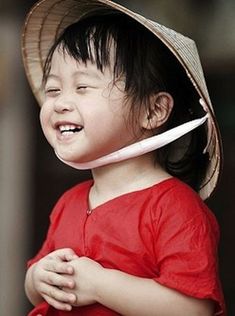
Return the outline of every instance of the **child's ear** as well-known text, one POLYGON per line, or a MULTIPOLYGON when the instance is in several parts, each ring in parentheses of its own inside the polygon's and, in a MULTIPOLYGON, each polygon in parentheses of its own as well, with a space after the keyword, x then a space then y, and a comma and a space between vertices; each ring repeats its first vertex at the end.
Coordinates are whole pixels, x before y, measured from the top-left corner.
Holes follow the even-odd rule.
POLYGON ((167 120, 171 113, 174 103, 172 96, 169 93, 165 92, 160 92, 150 97, 150 106, 151 106, 147 113, 145 113, 142 123, 142 127, 148 130, 156 129, 157 128, 163 125, 167 120))

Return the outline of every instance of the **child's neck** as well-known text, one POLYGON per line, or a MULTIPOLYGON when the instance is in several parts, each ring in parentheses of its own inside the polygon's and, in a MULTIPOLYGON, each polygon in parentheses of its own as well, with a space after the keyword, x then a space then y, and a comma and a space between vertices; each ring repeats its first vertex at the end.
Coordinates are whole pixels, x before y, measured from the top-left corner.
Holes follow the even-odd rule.
POLYGON ((90 207, 92 209, 102 204, 107 201, 124 194, 127 193, 143 189, 149 187, 166 179, 172 177, 162 169, 158 164, 154 164, 152 154, 147 154, 142 156, 131 159, 118 163, 98 168, 92 170, 93 180, 94 178, 94 184, 90 191, 89 197, 90 207))

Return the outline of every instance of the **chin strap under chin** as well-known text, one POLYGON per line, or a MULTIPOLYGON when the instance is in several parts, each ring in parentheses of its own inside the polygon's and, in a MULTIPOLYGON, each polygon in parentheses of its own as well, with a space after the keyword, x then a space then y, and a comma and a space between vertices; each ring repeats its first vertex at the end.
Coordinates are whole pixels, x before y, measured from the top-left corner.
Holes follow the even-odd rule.
POLYGON ((142 155, 155 150, 164 146, 170 143, 191 131, 203 124, 209 117, 207 113, 204 117, 190 121, 169 130, 162 133, 140 141, 123 148, 114 152, 99 158, 92 161, 81 163, 76 163, 64 160, 55 152, 57 156, 61 161, 70 166, 77 169, 84 170, 88 169, 92 169, 132 158, 142 155))

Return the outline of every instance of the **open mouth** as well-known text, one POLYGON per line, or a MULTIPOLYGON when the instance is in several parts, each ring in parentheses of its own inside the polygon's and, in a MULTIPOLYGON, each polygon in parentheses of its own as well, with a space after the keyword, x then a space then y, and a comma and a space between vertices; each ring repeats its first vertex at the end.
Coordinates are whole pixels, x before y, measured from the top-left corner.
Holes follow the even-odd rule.
POLYGON ((61 134, 64 135, 69 135, 80 132, 83 128, 82 126, 78 125, 68 124, 70 125, 65 124, 67 125, 59 125, 58 128, 61 134))

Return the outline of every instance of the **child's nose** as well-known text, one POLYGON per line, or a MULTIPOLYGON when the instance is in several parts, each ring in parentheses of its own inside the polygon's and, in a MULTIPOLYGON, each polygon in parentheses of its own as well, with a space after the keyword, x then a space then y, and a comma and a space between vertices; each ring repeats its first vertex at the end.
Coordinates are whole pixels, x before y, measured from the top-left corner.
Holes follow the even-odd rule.
POLYGON ((74 102, 70 96, 68 95, 61 95, 57 97, 54 103, 54 109, 57 113, 61 113, 69 111, 73 111, 73 110, 75 106, 74 102))

